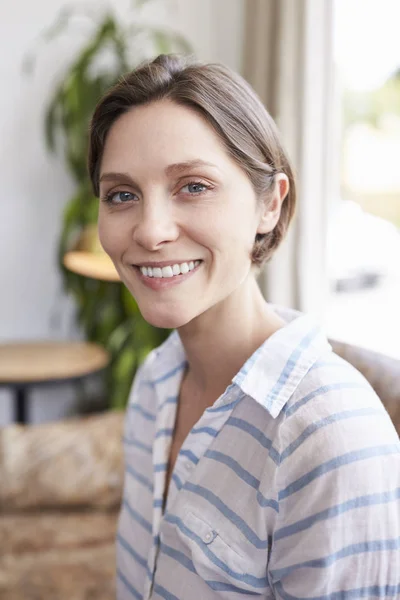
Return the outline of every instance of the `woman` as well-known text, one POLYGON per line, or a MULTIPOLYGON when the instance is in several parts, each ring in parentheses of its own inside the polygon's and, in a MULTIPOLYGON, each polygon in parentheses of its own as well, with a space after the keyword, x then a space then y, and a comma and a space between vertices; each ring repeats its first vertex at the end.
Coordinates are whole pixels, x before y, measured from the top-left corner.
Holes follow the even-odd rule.
POLYGON ((126 480, 117 538, 118 600, 157 598, 187 600, 242 597, 294 599, 400 598, 400 447, 398 437, 383 406, 362 376, 332 352, 326 338, 308 316, 266 304, 255 281, 258 270, 281 243, 295 209, 295 185, 291 167, 273 122, 251 88, 241 78, 222 66, 190 64, 174 56, 161 56, 128 75, 99 102, 91 126, 89 167, 95 193, 100 196, 99 232, 102 245, 112 259, 121 278, 134 297, 144 318, 154 326, 175 329, 163 346, 151 352, 137 374, 127 410, 125 436, 126 480))

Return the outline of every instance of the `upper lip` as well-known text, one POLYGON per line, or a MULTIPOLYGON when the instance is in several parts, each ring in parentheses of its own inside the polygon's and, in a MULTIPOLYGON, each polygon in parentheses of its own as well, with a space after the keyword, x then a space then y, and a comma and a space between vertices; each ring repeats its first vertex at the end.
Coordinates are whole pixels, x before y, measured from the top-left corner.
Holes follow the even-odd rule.
POLYGON ((134 266, 141 267, 158 267, 160 268, 168 266, 172 266, 176 264, 178 264, 194 262, 201 259, 185 259, 185 260, 163 261, 152 261, 136 263, 135 264, 134 266))

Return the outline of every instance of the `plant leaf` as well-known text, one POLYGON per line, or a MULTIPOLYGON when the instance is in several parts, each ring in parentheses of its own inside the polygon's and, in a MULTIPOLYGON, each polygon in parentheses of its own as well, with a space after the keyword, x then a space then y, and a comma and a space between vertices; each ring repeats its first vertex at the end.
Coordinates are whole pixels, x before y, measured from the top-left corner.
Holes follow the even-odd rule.
MULTIPOLYGON (((136 21, 121 24, 115 15, 109 12, 99 17, 92 18, 93 28, 85 44, 73 57, 53 91, 47 106, 44 124, 44 132, 47 146, 51 152, 62 153, 67 167, 76 182, 76 191, 64 209, 63 219, 58 246, 58 257, 65 291, 75 298, 77 318, 87 338, 105 346, 112 356, 107 373, 107 394, 113 407, 122 408, 126 405, 135 371, 150 350, 161 343, 170 334, 168 330, 154 328, 143 319, 136 302, 125 286, 119 282, 106 282, 93 280, 67 271, 62 262, 65 252, 70 249, 83 227, 96 223, 98 215, 98 199, 94 197, 86 166, 89 123, 95 107, 101 96, 128 71, 137 65, 146 55, 148 46, 156 53, 170 52, 176 48, 189 52, 189 46, 181 35, 150 26, 139 25, 136 21), (138 43, 134 56, 129 56, 134 40, 142 41, 146 37, 143 47, 138 43)), ((80 11, 68 5, 44 35, 47 44, 70 28, 73 15, 80 11)), ((146 5, 153 0, 137 0, 135 4, 135 15, 146 5)))

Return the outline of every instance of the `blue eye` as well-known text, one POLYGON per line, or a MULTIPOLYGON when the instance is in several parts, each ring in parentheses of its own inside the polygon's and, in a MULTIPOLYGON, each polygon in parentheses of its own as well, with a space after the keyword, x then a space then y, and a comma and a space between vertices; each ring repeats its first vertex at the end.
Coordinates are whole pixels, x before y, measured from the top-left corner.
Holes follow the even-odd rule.
POLYGON ((190 194, 194 195, 202 193, 209 188, 204 184, 200 182, 193 182, 186 185, 182 188, 182 191, 186 189, 187 189, 190 194))
POLYGON ((135 198, 135 194, 125 191, 119 191, 117 192, 113 192, 108 195, 107 194, 106 200, 108 203, 113 204, 122 204, 130 201, 134 199, 135 198))

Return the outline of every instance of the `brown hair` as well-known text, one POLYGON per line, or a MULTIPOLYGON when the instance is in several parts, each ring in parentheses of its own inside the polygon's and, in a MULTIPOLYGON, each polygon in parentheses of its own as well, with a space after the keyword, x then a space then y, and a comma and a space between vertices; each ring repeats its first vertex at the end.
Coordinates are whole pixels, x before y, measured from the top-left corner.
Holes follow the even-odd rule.
POLYGON ((155 60, 145 63, 124 77, 101 99, 96 108, 90 126, 88 168, 95 196, 99 196, 99 179, 102 158, 107 135, 114 122, 132 107, 163 99, 167 99, 194 109, 210 123, 223 142, 230 155, 247 174, 258 196, 263 197, 274 188, 276 174, 283 173, 287 175, 290 186, 288 195, 283 203, 280 218, 273 231, 257 235, 252 254, 253 263, 260 266, 269 259, 284 237, 294 212, 296 199, 295 181, 290 161, 282 145, 275 123, 249 84, 241 77, 224 66, 216 64, 200 64, 175 55, 160 55, 155 60))

